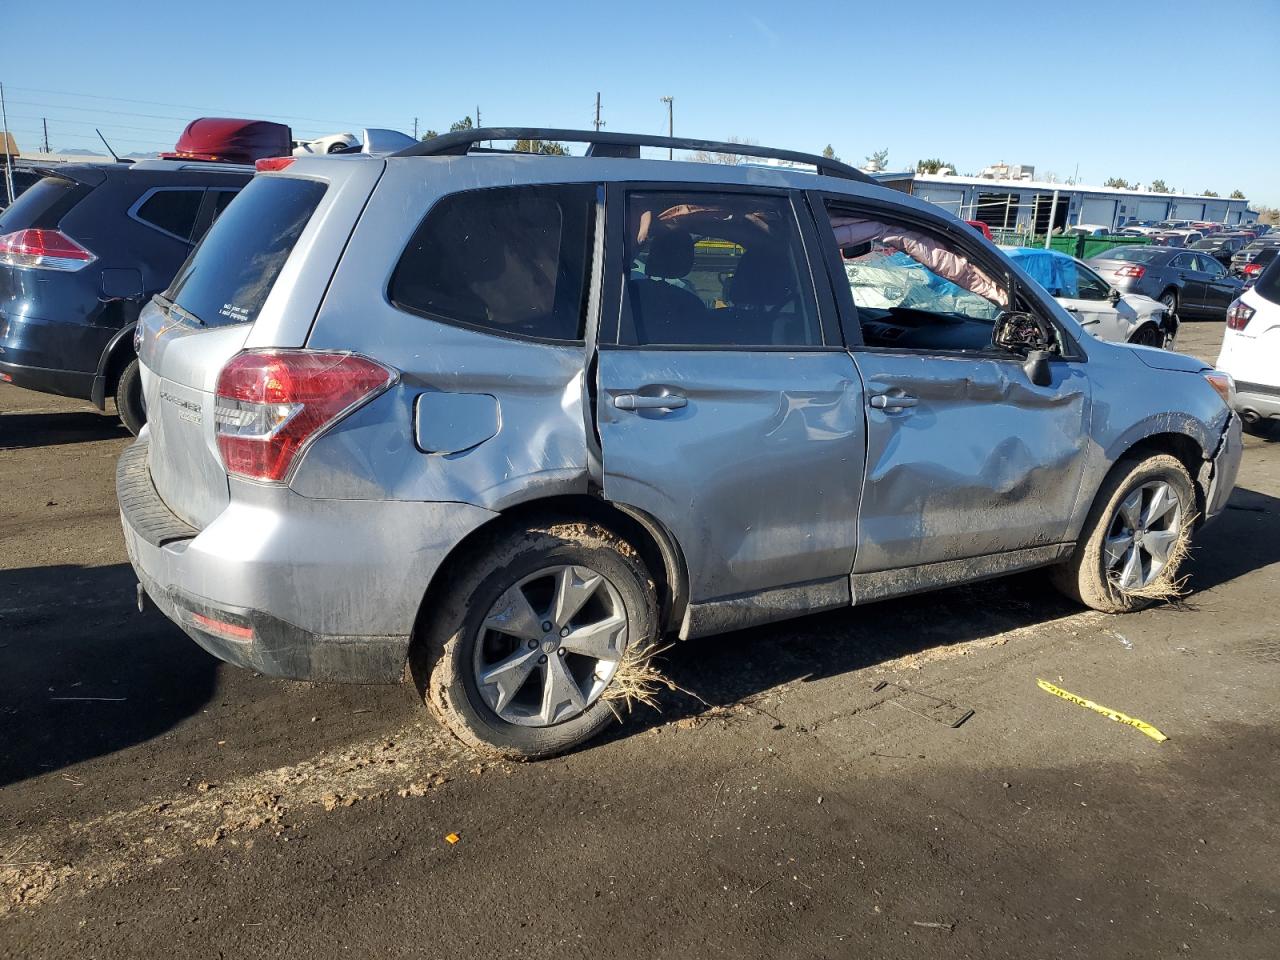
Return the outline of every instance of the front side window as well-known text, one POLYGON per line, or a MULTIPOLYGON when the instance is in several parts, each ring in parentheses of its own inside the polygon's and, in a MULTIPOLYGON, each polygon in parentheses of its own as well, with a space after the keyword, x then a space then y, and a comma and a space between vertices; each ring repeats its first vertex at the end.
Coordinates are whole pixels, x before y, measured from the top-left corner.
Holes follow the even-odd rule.
POLYGON ((840 249, 866 346, 945 351, 986 350, 990 345, 993 323, 1008 306, 1008 290, 951 240, 920 227, 838 209, 830 210, 831 225, 840 249))
POLYGON ((392 276, 388 296, 396 306, 413 313, 500 334, 566 341, 582 339, 597 188, 593 183, 564 185, 492 188, 458 193, 443 198, 433 206, 411 238, 392 276))
POLYGON ((190 239, 204 193, 203 189, 160 189, 151 193, 138 207, 136 213, 137 218, 148 224, 185 241, 190 239))
POLYGON ((621 342, 635 344, 727 346, 819 346, 823 343, 811 278, 794 213, 787 197, 727 193, 667 192, 631 194, 628 199, 626 224, 627 304, 622 325, 621 342))

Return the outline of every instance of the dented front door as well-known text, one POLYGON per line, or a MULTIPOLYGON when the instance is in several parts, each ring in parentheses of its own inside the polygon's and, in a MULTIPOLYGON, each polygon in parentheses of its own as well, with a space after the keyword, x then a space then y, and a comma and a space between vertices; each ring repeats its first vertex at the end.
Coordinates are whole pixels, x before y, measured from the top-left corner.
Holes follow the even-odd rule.
POLYGON ((860 513, 860 533, 854 573, 864 573, 988 555, 1063 541, 1078 492, 1086 450, 1089 385, 1078 363, 1051 362, 1052 382, 1044 387, 1033 385, 1016 359, 863 351, 852 354, 863 379, 867 404, 867 467, 860 513))

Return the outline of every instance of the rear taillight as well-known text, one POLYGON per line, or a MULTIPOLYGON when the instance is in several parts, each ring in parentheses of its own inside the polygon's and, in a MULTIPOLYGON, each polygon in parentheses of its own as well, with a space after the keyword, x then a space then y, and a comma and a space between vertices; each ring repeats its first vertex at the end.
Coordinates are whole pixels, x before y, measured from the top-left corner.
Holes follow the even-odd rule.
POLYGON ((1145 276, 1146 268, 1138 265, 1127 265, 1119 268, 1116 272, 1116 276, 1133 278, 1137 279, 1145 276))
POLYGON ((267 172, 283 170, 293 163, 296 158, 289 156, 274 157, 259 159, 255 162, 255 169, 259 172, 267 172))
POLYGON ((1229 306, 1226 316, 1227 328, 1234 330, 1243 330, 1252 318, 1256 311, 1238 299, 1229 306))
POLYGON ((1261 273, 1263 266, 1257 263, 1249 263, 1243 267, 1243 273, 1246 275, 1252 275, 1261 273))
POLYGON ((223 463, 230 475, 271 482, 285 481, 301 450, 324 430, 392 385, 398 378, 396 372, 368 359, 350 354, 293 350, 250 351, 235 356, 220 372, 216 389, 215 432, 223 463))
POLYGON ((28 228, 0 236, 0 263, 13 266, 62 271, 78 271, 97 259, 91 252, 57 229, 28 228))

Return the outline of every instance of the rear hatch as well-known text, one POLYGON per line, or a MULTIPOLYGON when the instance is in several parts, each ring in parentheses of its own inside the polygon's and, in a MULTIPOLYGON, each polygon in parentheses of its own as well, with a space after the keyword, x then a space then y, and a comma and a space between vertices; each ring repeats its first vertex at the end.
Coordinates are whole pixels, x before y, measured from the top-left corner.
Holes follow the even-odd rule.
MULTIPOLYGON (((106 178, 106 174, 89 165, 68 166, 64 172, 40 171, 46 174, 42 179, 22 193, 11 206, 0 212, 0 238, 28 230, 56 231, 62 219, 106 178)), ((6 312, 20 309, 30 314, 49 280, 64 272, 74 272, 74 264, 64 264, 58 267, 35 270, 8 265, 0 256, 0 317, 6 312)), ((58 239, 50 234, 43 234, 40 240, 42 246, 48 246, 58 239)), ((94 252, 83 249, 83 245, 71 238, 73 245, 81 247, 85 255, 92 257, 94 252)))
MULTIPOLYGON (((214 424, 215 390, 220 369, 249 342, 256 323, 269 319, 277 331, 285 326, 280 319, 291 312, 303 322, 292 325, 302 333, 267 343, 273 346, 301 346, 319 300, 295 295, 297 269, 290 267, 288 283, 281 277, 297 248, 317 245, 301 238, 316 234, 319 224, 307 231, 330 186, 325 181, 287 176, 258 176, 245 188, 213 225, 166 291, 144 310, 140 324, 140 355, 150 443, 150 473, 158 493, 172 511, 192 526, 203 528, 225 508, 229 499, 228 479, 218 452, 214 424)), ((337 257, 320 257, 327 282, 337 257)))

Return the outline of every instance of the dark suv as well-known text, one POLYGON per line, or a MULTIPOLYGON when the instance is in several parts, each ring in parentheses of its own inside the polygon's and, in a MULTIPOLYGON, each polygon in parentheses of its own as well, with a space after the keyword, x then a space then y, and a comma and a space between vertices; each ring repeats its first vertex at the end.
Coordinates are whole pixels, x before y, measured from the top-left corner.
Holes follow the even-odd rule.
POLYGON ((35 390, 91 400, 101 410, 111 396, 122 421, 136 435, 145 418, 131 333, 143 304, 168 285, 200 237, 253 175, 253 167, 222 163, 158 160, 124 164, 71 164, 40 169, 44 177, 0 214, 0 381, 35 390))

